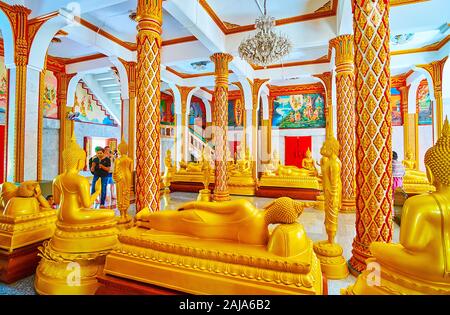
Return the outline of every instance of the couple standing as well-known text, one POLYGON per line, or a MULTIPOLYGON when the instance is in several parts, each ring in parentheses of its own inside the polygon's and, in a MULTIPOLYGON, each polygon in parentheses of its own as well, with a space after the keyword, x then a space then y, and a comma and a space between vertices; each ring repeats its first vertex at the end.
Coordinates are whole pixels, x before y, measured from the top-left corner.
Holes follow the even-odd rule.
POLYGON ((112 162, 110 158, 109 147, 105 147, 105 150, 101 147, 95 147, 96 155, 90 158, 89 163, 89 167, 91 172, 94 176, 92 181, 91 192, 91 196, 95 191, 95 186, 98 180, 101 179, 101 191, 100 208, 105 208, 106 195, 107 189, 107 185, 109 184, 113 185, 112 174, 112 162))

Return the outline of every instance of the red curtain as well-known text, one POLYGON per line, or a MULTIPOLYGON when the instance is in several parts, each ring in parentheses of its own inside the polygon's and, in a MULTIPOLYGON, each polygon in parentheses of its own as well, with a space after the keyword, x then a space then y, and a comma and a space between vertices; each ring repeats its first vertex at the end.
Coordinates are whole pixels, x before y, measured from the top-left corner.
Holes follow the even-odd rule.
POLYGON ((301 163, 305 155, 305 154, 309 147, 311 150, 311 144, 312 140, 311 136, 301 136, 297 137, 287 136, 285 138, 285 165, 291 165, 296 166, 300 168, 302 167, 301 163))

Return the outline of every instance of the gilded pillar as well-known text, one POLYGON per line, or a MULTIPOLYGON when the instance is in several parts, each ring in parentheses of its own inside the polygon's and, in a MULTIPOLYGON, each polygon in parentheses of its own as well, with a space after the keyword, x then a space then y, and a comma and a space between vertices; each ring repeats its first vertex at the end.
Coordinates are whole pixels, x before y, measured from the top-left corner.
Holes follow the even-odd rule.
POLYGON ((136 208, 137 212, 146 207, 151 211, 159 211, 160 207, 160 89, 160 59, 162 39, 162 0, 138 0, 136 18, 137 24, 137 70, 136 75, 137 97, 136 128, 136 208))
POLYGON ((257 114, 260 94, 260 90, 264 83, 268 81, 268 79, 254 79, 253 83, 251 84, 252 88, 252 131, 252 154, 253 162, 252 160, 253 166, 253 178, 256 180, 258 176, 257 170, 258 148, 258 116, 257 114))
POLYGON ((352 257, 349 262, 353 274, 361 272, 366 267, 365 260, 371 256, 369 246, 373 241, 391 242, 393 230, 392 225, 392 139, 392 117, 390 105, 390 78, 389 21, 389 0, 353 0, 355 52, 356 81, 356 155, 357 159, 356 170, 356 235, 353 242, 352 257))
POLYGON ((214 101, 214 114, 216 129, 214 137, 215 141, 215 176, 214 201, 225 201, 230 199, 228 188, 228 179, 226 155, 227 141, 228 117, 228 68, 229 62, 234 58, 230 55, 225 53, 216 53, 211 56, 211 60, 215 63, 215 78, 214 101))
POLYGON ((267 144, 268 152, 271 156, 272 154, 272 125, 273 115, 274 103, 275 97, 273 96, 269 96, 268 99, 268 106, 269 116, 267 130, 267 144))
POLYGON ((67 107, 67 92, 68 86, 70 79, 76 74, 68 74, 60 72, 54 72, 57 79, 57 96, 58 116, 60 120, 59 147, 59 172, 63 172, 63 166, 62 153, 66 147, 70 144, 70 140, 74 129, 74 122, 67 118, 68 113, 72 111, 72 107, 67 107))
MULTIPOLYGON (((330 46, 336 49, 336 73, 337 107, 337 138, 340 144, 339 158, 342 164, 341 176, 342 186, 342 200, 341 211, 346 212, 353 212, 356 210, 355 197, 356 192, 355 181, 356 164, 355 149, 355 83, 353 37, 352 35, 342 35, 335 38, 330 41, 330 46)), ((328 130, 333 128, 332 123, 328 130)))
POLYGON ((135 160, 136 145, 135 144, 136 122, 136 62, 127 62, 122 60, 122 64, 123 63, 127 72, 128 82, 129 102, 128 107, 129 105, 128 116, 128 138, 127 140, 129 149, 128 156, 133 160, 135 160))
POLYGON ((327 137, 333 135, 333 116, 332 93, 332 76, 331 72, 325 72, 321 74, 315 75, 314 76, 321 80, 326 90, 325 110, 326 130, 326 135, 327 137))
POLYGON ((188 106, 187 102, 189 93, 194 89, 194 87, 176 86, 179 90, 181 98, 181 126, 177 126, 177 128, 181 128, 181 161, 187 161, 188 159, 189 137, 188 138, 189 130, 189 124, 187 120, 188 110, 188 106))
POLYGON ((443 116, 443 107, 442 84, 442 77, 444 65, 448 58, 448 55, 439 61, 435 61, 429 64, 423 65, 419 65, 418 67, 425 69, 430 75, 432 79, 433 83, 434 94, 436 102, 436 117, 433 118, 436 119, 436 123, 433 124, 435 129, 437 127, 437 137, 440 137, 443 126, 444 117, 443 116))

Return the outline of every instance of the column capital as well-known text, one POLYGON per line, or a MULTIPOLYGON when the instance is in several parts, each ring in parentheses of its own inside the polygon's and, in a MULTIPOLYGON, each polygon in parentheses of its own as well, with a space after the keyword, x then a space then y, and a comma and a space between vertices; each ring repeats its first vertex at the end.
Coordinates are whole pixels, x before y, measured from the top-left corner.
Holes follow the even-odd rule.
POLYGON ((334 48, 336 52, 335 56, 336 72, 339 73, 345 71, 353 71, 354 65, 353 67, 354 61, 354 36, 347 34, 345 35, 341 35, 335 38, 331 39, 329 43, 330 49, 334 48))
POLYGON ((129 62, 119 58, 120 61, 124 66, 126 70, 128 79, 128 84, 129 98, 132 98, 136 96, 136 67, 137 63, 133 61, 129 62))
POLYGON ((214 73, 216 81, 216 87, 221 84, 225 84, 228 85, 229 63, 233 60, 233 56, 227 53, 214 53, 209 59, 215 63, 215 73, 214 73))
POLYGON ((150 31, 161 35, 162 29, 162 0, 138 0, 137 6, 136 17, 137 27, 139 36, 139 31, 150 31))
POLYGON ((447 56, 443 58, 443 59, 426 64, 418 65, 417 67, 421 68, 427 71, 430 75, 432 79, 435 92, 442 92, 442 79, 443 69, 446 62, 448 58, 448 56, 447 56))

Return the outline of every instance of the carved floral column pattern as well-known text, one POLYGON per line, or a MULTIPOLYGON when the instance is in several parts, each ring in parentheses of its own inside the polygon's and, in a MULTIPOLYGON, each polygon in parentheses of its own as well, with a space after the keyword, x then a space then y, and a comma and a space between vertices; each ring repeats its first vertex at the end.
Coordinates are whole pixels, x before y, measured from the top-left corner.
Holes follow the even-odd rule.
POLYGON ((330 41, 330 46, 334 47, 336 51, 336 77, 337 99, 337 138, 340 144, 340 150, 339 157, 342 163, 341 177, 342 183, 342 202, 341 211, 346 212, 353 212, 356 210, 355 197, 356 190, 355 185, 356 159, 355 154, 355 85, 353 35, 342 35, 335 38, 330 41))
POLYGON ((214 114, 216 131, 214 136, 215 142, 215 177, 214 200, 217 201, 225 201, 230 199, 228 188, 228 179, 226 155, 227 141, 228 117, 228 64, 233 58, 231 55, 223 53, 216 53, 211 56, 211 60, 215 63, 215 79, 214 102, 214 114))
POLYGON ((321 74, 315 75, 314 76, 320 79, 325 87, 326 91, 326 100, 324 114, 325 114, 326 126, 326 135, 329 136, 329 135, 333 135, 333 116, 332 93, 332 76, 331 72, 325 72, 321 74))
POLYGON ((191 87, 177 86, 180 92, 181 100, 181 126, 177 126, 177 128, 181 128, 181 160, 186 162, 188 158, 187 154, 189 145, 189 139, 188 134, 189 134, 187 117, 188 113, 187 111, 188 107, 187 101, 189 93, 196 87, 191 87))
POLYGON ((371 256, 369 245, 375 241, 388 242, 392 241, 392 166, 392 128, 390 100, 389 3, 388 0, 353 0, 354 22, 356 80, 356 155, 357 159, 356 178, 357 183, 356 198, 356 235, 353 242, 352 257, 349 262, 352 273, 359 273, 366 267, 365 260, 371 256))
POLYGON ((433 119, 436 119, 435 128, 437 128, 437 134, 439 138, 443 127, 444 118, 443 115, 443 107, 442 84, 442 77, 444 65, 448 58, 448 56, 438 61, 435 61, 429 64, 417 66, 424 69, 429 73, 431 77, 433 82, 434 94, 436 102, 436 117, 433 119))
POLYGON ((136 80, 137 88, 136 137, 136 210, 139 211, 146 207, 153 211, 159 211, 160 205, 160 82, 160 59, 162 39, 162 0, 138 0, 136 20, 137 24, 137 65, 136 80))
POLYGON ((129 151, 128 155, 131 159, 135 160, 135 142, 136 120, 136 62, 129 62, 121 60, 127 72, 128 81, 129 101, 129 113, 128 117, 129 121, 128 126, 128 143, 129 151))

